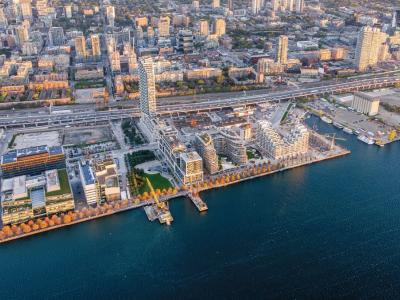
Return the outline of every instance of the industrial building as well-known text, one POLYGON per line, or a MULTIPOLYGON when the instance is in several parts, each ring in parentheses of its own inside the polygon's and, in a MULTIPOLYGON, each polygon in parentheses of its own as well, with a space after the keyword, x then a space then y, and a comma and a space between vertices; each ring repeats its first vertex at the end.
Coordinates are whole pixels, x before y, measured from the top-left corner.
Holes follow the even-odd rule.
POLYGON ((354 94, 354 97, 351 106, 357 111, 361 113, 365 114, 369 116, 373 116, 378 114, 380 102, 380 99, 374 96, 372 96, 366 93, 360 92, 358 92, 354 94))

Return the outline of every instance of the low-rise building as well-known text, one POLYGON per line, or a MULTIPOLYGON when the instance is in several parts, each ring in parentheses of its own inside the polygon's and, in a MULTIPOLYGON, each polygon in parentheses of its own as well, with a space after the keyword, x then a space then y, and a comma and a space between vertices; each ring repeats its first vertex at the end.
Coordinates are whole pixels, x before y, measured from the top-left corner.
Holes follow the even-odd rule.
POLYGON ((24 222, 32 218, 73 210, 75 206, 67 173, 65 169, 57 170, 53 169, 39 175, 33 176, 23 175, 3 180, 1 188, 1 196, 2 220, 3 224, 12 224, 24 222))
POLYGON ((352 107, 358 111, 369 116, 373 116, 378 114, 379 110, 380 101, 378 97, 372 96, 366 93, 360 92, 356 92, 354 96, 352 103, 352 107))

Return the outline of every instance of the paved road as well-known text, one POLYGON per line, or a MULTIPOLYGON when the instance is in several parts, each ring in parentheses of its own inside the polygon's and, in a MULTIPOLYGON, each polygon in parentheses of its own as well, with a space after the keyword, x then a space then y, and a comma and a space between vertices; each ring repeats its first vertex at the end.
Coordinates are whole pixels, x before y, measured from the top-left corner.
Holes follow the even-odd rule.
MULTIPOLYGON (((366 78, 346 80, 334 80, 321 82, 318 86, 305 87, 298 89, 267 93, 260 91, 256 91, 249 95, 241 93, 231 94, 221 94, 220 98, 208 99, 209 95, 205 95, 201 98, 181 100, 184 102, 178 104, 174 103, 176 99, 166 103, 159 100, 157 109, 159 114, 169 114, 212 110, 230 107, 238 107, 248 105, 254 105, 271 101, 279 101, 292 100, 305 97, 316 96, 327 94, 350 92, 357 90, 385 87, 400 83, 400 75, 387 74, 370 78, 366 78)), ((30 111, 24 111, 12 112, 5 116, 0 114, 0 127, 7 128, 35 127, 36 126, 59 127, 85 125, 92 125, 101 122, 108 122, 114 120, 119 120, 133 116, 140 116, 137 104, 130 108, 115 109, 111 108, 107 111, 95 111, 91 107, 88 111, 79 107, 77 111, 73 106, 73 111, 59 114, 37 113, 30 111)))

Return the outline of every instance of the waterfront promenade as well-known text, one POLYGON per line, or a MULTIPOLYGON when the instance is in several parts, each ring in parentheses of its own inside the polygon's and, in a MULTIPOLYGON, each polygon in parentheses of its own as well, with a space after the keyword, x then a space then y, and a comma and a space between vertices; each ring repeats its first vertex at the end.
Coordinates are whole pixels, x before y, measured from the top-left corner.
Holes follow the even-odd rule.
MULTIPOLYGON (((335 145, 335 150, 324 153, 324 156, 310 158, 307 160, 288 162, 278 167, 271 169, 266 166, 250 166, 245 169, 234 169, 223 176, 209 180, 209 183, 204 183, 193 188, 198 193, 206 190, 223 187, 264 176, 271 175, 280 172, 330 159, 337 158, 351 153, 349 151, 335 145), (231 179, 226 180, 227 176, 231 179)), ((75 219, 67 223, 54 225, 44 228, 37 229, 27 233, 14 234, 0 240, 0 243, 3 243, 30 236, 56 229, 92 220, 130 210, 152 205, 156 202, 151 198, 137 202, 137 199, 131 199, 124 203, 124 205, 118 205, 106 210, 97 210, 96 214, 75 219)), ((159 200, 163 202, 171 200, 175 198, 184 197, 190 192, 187 187, 182 187, 180 190, 172 194, 161 196, 159 200)))

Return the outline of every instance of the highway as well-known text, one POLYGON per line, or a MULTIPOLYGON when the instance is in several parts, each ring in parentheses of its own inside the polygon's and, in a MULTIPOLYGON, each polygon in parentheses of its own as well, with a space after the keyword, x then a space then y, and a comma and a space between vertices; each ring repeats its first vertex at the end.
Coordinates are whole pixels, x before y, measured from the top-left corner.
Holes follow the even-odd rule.
MULTIPOLYGON (((247 94, 239 93, 219 94, 219 97, 212 97, 205 95, 199 98, 177 99, 163 100, 158 102, 157 111, 158 115, 169 115, 182 113, 218 110, 225 108, 234 107, 252 106, 267 102, 294 100, 305 97, 320 96, 328 94, 352 92, 360 90, 380 88, 391 86, 395 84, 400 84, 400 75, 375 75, 377 77, 345 80, 333 80, 320 82, 314 86, 310 86, 282 91, 271 92, 259 91, 247 94)), ((40 112, 34 110, 18 111, 9 111, 0 116, 0 128, 58 127, 81 126, 99 124, 105 123, 116 120, 120 120, 131 117, 138 117, 140 113, 137 101, 134 105, 128 108, 110 108, 106 111, 97 111, 92 108, 77 106, 69 106, 65 108, 73 111, 62 113, 50 113, 42 111, 40 112)))

